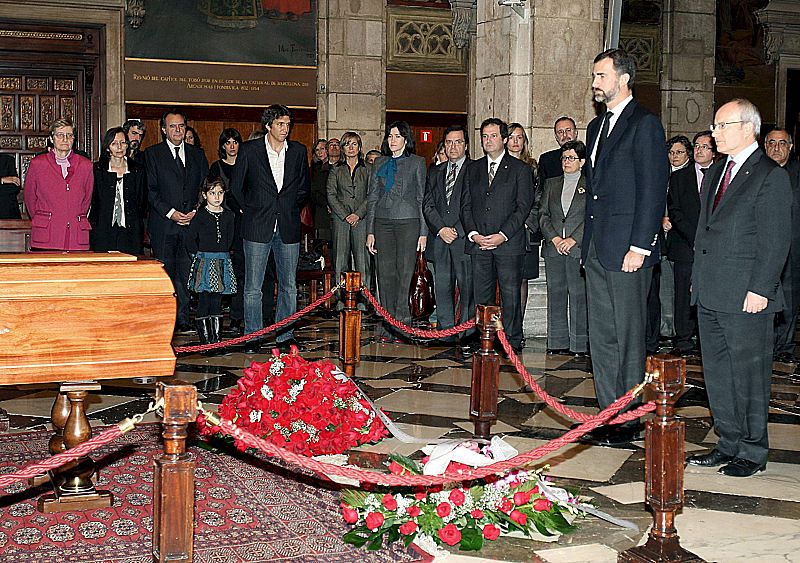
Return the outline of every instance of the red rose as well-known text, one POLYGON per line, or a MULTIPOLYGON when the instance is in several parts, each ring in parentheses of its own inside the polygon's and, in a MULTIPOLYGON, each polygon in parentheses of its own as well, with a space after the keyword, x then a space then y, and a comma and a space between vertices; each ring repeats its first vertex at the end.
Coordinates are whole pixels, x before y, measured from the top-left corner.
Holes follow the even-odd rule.
POLYGON ((397 503, 394 497, 390 494, 385 494, 382 499, 382 503, 384 507, 388 510, 393 511, 397 510, 397 503))
POLYGON ((476 508, 472 510, 470 514, 474 519, 478 520, 483 518, 485 516, 484 515, 481 509, 476 508))
POLYGON ((549 511, 552 505, 551 501, 545 498, 541 498, 534 501, 533 506, 534 511, 549 511))
POLYGON ((461 538, 461 533, 458 529, 453 523, 449 523, 438 531, 438 535, 441 540, 448 545, 453 546, 460 542, 461 538))
POLYGON ((447 502, 442 502, 436 507, 436 511, 439 516, 443 518, 447 516, 451 513, 451 505, 447 502))
POLYGON ((376 530, 383 524, 385 519, 383 514, 379 512, 370 512, 365 519, 365 523, 368 529, 372 530, 376 530))
POLYGON ((456 506, 460 506, 464 504, 465 500, 465 496, 463 492, 459 489, 454 489, 450 492, 449 499, 452 504, 456 506))
POLYGON ((393 460, 389 465, 388 469, 392 474, 399 475, 403 475, 406 471, 402 465, 393 460))
POLYGON ((513 510, 509 516, 512 520, 521 526, 526 526, 527 522, 527 515, 517 510, 513 510))
POLYGON ((416 517, 420 515, 421 511, 419 507, 415 505, 414 505, 407 508, 406 513, 411 517, 416 517))
POLYGON ((358 520, 358 512, 351 507, 346 505, 342 505, 343 517, 346 523, 351 524, 355 524, 358 520))
POLYGON ((504 513, 509 514, 514 506, 511 500, 505 497, 499 501, 497 505, 497 509, 504 513))
POLYGON ((499 537, 501 532, 500 528, 493 524, 489 524, 483 527, 483 537, 489 540, 495 540, 499 537))
POLYGON ((401 525, 399 528, 400 533, 404 535, 410 535, 417 531, 417 526, 416 522, 412 521, 408 521, 401 525))
POLYGON ((513 500, 515 505, 520 506, 526 504, 530 501, 531 496, 529 492, 518 492, 514 494, 513 500))
POLYGON ((427 497, 427 493, 425 492, 416 492, 415 495, 415 499, 418 500, 425 500, 427 497))

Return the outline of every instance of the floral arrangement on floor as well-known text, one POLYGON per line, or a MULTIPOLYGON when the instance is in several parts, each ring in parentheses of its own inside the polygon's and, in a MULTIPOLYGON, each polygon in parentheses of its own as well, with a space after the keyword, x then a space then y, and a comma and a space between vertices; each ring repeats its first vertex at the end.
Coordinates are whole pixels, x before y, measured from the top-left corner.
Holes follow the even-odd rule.
MULTIPOLYGON (((574 529, 572 522, 576 516, 585 515, 577 498, 565 490, 554 487, 538 471, 518 470, 501 477, 491 478, 448 489, 439 487, 417 492, 393 494, 358 490, 344 490, 341 497, 344 521, 355 527, 344 535, 344 542, 374 550, 380 549, 385 539, 388 544, 401 539, 407 547, 413 542, 432 555, 442 546, 457 546, 464 551, 476 551, 481 549, 486 541, 493 541, 502 535, 517 532, 534 539, 554 541, 561 535, 574 529)), ((398 474, 422 474, 422 467, 412 460, 393 454, 388 464, 391 472, 398 474)), ((452 461, 448 468, 448 473, 470 468, 452 461)))
MULTIPOLYGON (((254 362, 245 371, 237 386, 223 400, 218 409, 220 416, 276 445, 306 456, 341 453, 360 444, 377 441, 387 435, 386 429, 367 402, 361 397, 355 385, 330 361, 308 362, 298 355, 294 347, 290 354, 283 354, 273 351, 273 357, 263 363, 254 362)), ((214 430, 198 419, 201 434, 212 435, 214 430)), ((234 439, 237 449, 244 451, 247 446, 234 439)))

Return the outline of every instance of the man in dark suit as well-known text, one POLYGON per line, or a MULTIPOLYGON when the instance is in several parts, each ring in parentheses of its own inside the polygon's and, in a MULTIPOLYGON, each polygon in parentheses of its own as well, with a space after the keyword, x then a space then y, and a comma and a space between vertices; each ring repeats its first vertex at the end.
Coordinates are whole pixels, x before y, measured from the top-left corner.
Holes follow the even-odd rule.
POLYGON ((573 141, 577 139, 577 127, 575 122, 570 116, 561 116, 554 122, 554 135, 559 147, 555 149, 541 154, 538 161, 539 167, 540 181, 543 182, 549 178, 563 176, 561 157, 561 148, 567 141, 573 141))
MULTIPOLYGON (((599 54, 594 60, 592 89, 595 101, 606 104, 606 111, 590 122, 587 131, 587 151, 589 158, 586 167, 588 192, 582 256, 586 271, 589 330, 595 388, 600 407, 605 408, 643 379, 645 356, 646 302, 653 266, 659 262, 658 236, 665 208, 669 169, 664 143, 665 133, 658 118, 633 100, 631 89, 635 78, 635 61, 621 49, 612 49, 599 54)), ((631 423, 598 429, 589 439, 603 444, 626 443, 636 438, 641 425, 631 423)))
POLYGON ((793 144, 791 136, 786 130, 777 128, 768 133, 764 141, 764 149, 768 157, 786 170, 789 175, 793 193, 791 239, 789 257, 782 273, 781 282, 783 287, 785 304, 783 311, 776 315, 774 357, 776 361, 795 363, 799 360, 794 355, 794 340, 798 307, 800 303, 800 165, 792 155, 793 144))
MULTIPOLYGON (((269 256, 274 253, 279 287, 276 322, 295 314, 297 303, 296 275, 301 235, 300 209, 308 197, 310 190, 310 179, 306 147, 298 142, 288 140, 291 122, 291 111, 284 105, 272 104, 263 111, 262 123, 266 133, 265 138, 247 142, 241 146, 232 175, 231 187, 234 195, 243 208, 242 232, 245 260, 244 301, 246 334, 263 329, 262 306, 262 285, 269 256)), ((282 349, 288 350, 291 345, 304 349, 294 338, 289 328, 278 335, 277 340, 282 349)), ((255 354, 260 348, 260 338, 248 342, 244 351, 255 354)))
POLYGON ((693 144, 694 163, 674 172, 670 178, 668 194, 668 216, 671 224, 666 243, 668 259, 673 263, 674 279, 674 317, 675 335, 674 346, 670 354, 678 356, 687 356, 695 354, 698 349, 693 340, 696 334, 696 312, 690 303, 691 273, 694 256, 694 242, 700 210, 700 189, 704 175, 713 162, 716 155, 716 145, 710 131, 704 131, 694 135, 693 144))
POLYGON ((508 136, 508 125, 500 119, 488 118, 481 125, 481 143, 486 156, 472 163, 465 172, 461 208, 461 218, 468 240, 466 252, 472 255, 474 298, 475 304, 491 304, 495 302, 496 286, 499 281, 503 310, 502 321, 511 346, 519 353, 522 346, 522 320, 520 288, 526 235, 524 225, 533 204, 534 192, 530 166, 506 153, 504 144, 508 136))
MULTIPOLYGON (((423 202, 423 213, 431 234, 425 255, 435 264, 434 285, 439 329, 445 329, 455 327, 455 293, 457 287, 459 295, 460 320, 464 321, 474 316, 471 255, 465 253, 466 234, 460 215, 464 178, 470 161, 468 157, 468 133, 463 125, 453 125, 446 129, 443 136, 444 147, 448 159, 446 163, 429 169, 426 190, 423 202)), ((456 341, 454 336, 450 341, 456 341)))
POLYGON ((721 465, 720 474, 745 478, 765 469, 768 452, 768 413, 771 379, 775 313, 783 310, 784 300, 780 277, 789 252, 791 225, 791 186, 787 172, 765 155, 757 143, 761 122, 757 108, 748 100, 736 99, 718 108, 712 128, 718 150, 729 157, 713 165, 703 180, 700 214, 695 242, 695 257, 692 276, 692 303, 697 306, 705 384, 719 442, 710 453, 690 456, 686 461, 690 464, 711 467, 721 465))
POLYGON ((160 126, 165 141, 148 148, 145 156, 148 182, 149 215, 148 228, 151 243, 155 257, 162 262, 173 283, 177 298, 177 315, 176 324, 179 332, 189 331, 189 293, 187 287, 189 277, 190 257, 185 245, 184 237, 188 236, 188 226, 195 215, 201 185, 208 172, 208 163, 203 151, 184 142, 186 127, 186 116, 177 110, 169 110, 161 117, 160 126))

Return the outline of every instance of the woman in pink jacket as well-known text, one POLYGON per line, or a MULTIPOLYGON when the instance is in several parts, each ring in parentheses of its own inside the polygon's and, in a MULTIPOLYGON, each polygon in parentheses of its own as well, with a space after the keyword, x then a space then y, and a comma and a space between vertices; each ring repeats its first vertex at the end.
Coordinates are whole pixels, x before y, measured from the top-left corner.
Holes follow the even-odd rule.
POLYGON ((24 185, 24 199, 27 211, 32 221, 31 236, 31 247, 35 249, 58 250, 89 250, 89 233, 91 227, 87 219, 93 188, 93 169, 91 161, 73 152, 74 127, 70 119, 60 118, 53 122, 49 129, 53 150, 34 158, 30 163, 24 185))

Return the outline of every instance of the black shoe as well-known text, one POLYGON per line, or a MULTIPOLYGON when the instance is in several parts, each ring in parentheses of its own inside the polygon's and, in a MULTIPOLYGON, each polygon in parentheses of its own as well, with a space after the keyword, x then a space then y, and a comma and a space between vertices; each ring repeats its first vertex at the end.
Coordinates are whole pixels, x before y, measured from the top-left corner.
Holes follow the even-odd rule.
POLYGON ((588 351, 577 352, 569 351, 570 354, 577 358, 587 358, 590 356, 589 355, 588 351))
POLYGON ((733 460, 719 469, 718 472, 728 476, 739 477, 748 477, 765 470, 767 464, 760 464, 741 458, 734 458, 733 460))
POLYGON ((733 460, 734 456, 727 455, 720 452, 716 449, 713 449, 712 451, 705 454, 698 454, 692 455, 686 458, 686 463, 690 465, 709 467, 713 467, 725 464, 733 460))
POLYGON ((612 426, 611 429, 604 438, 600 440, 599 445, 604 446, 613 446, 629 444, 634 441, 640 438, 641 426, 640 424, 630 425, 624 424, 626 425, 620 425, 612 426))
POLYGON ((278 347, 281 352, 289 353, 291 350, 291 346, 295 346, 299 352, 303 352, 307 349, 306 346, 300 343, 293 337, 289 339, 277 343, 278 347))
POLYGON ((253 340, 247 341, 244 347, 244 354, 257 354, 260 352, 261 344, 261 339, 255 339, 253 340))
POLYGON ((238 335, 243 333, 243 322, 239 318, 235 320, 231 320, 229 324, 228 331, 238 335))
POLYGON ((569 355, 570 353, 569 349, 563 348, 547 348, 546 350, 546 354, 549 355, 569 355))
POLYGON ((190 334, 195 332, 192 327, 189 323, 183 323, 176 325, 174 332, 176 334, 190 334))
POLYGON ((797 363, 798 360, 793 353, 789 352, 785 352, 774 355, 774 359, 775 361, 783 363, 797 363))

